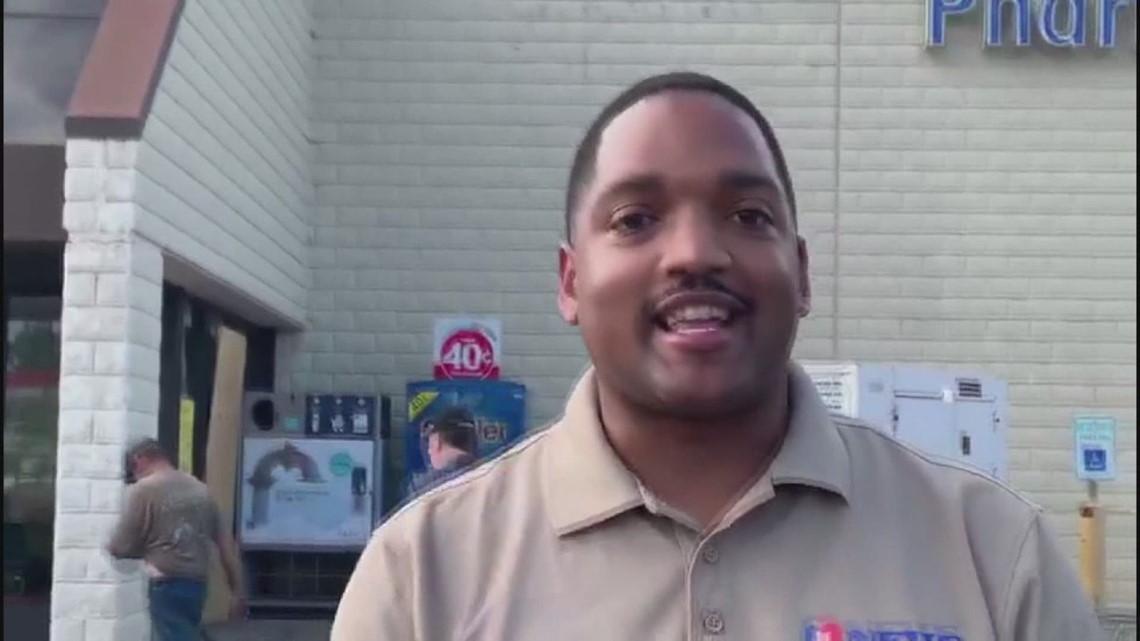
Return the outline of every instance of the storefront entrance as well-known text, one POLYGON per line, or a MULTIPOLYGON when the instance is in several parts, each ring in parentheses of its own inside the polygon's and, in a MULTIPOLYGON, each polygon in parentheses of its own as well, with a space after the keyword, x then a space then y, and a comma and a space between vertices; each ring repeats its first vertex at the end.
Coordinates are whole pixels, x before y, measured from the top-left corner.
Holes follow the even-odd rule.
POLYGON ((16 298, 9 301, 8 316, 5 320, 6 382, 4 393, 4 512, 5 594, 33 597, 46 595, 50 588, 51 548, 53 527, 57 420, 58 414, 59 300, 52 298, 16 298))
POLYGON ((4 638, 47 639, 49 622, 54 518, 60 348, 60 248, 5 246, 4 327, 5 331, 4 426, 4 638))

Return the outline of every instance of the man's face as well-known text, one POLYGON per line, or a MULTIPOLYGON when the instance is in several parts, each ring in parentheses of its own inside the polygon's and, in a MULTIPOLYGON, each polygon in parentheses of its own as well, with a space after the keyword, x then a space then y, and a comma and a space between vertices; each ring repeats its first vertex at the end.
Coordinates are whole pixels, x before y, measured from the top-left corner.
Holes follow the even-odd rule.
POLYGON ((153 461, 147 457, 135 455, 130 460, 130 472, 135 480, 141 480, 149 476, 153 471, 153 461))
POLYGON ((441 438, 438 433, 430 433, 427 438, 427 451, 429 459, 429 465, 433 468, 438 469, 443 466, 443 450, 441 438))
POLYGON ((573 246, 564 246, 560 253, 560 309, 565 320, 579 327, 600 379, 609 387, 646 409, 680 418, 709 418, 748 410, 764 400, 764 391, 784 376, 799 319, 811 309, 806 247, 796 232, 787 196, 779 183, 774 158, 757 125, 746 114, 719 97, 707 93, 670 91, 642 100, 614 119, 601 136, 593 178, 583 189, 574 221, 573 246))

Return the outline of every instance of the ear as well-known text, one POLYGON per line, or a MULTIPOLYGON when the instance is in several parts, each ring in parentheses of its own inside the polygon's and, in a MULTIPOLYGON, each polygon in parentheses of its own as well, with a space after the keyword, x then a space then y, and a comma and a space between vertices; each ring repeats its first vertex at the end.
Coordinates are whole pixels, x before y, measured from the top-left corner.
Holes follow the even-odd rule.
POLYGON ((797 237, 797 250, 799 281, 799 300, 797 308, 798 317, 803 318, 809 315, 811 310, 812 295, 810 273, 810 263, 806 240, 802 237, 797 237))
POLYGON ((565 322, 573 326, 578 324, 578 305, 576 287, 577 272, 576 267, 576 253, 573 247, 566 243, 561 243, 559 250, 559 281, 558 304, 560 313, 565 322))

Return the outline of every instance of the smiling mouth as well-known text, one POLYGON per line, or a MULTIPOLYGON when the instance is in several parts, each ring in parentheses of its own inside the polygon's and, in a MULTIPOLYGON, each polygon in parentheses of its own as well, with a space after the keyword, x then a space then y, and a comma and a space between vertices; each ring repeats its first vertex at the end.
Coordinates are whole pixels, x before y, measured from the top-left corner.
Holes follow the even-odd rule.
POLYGON ((738 312, 725 306, 714 304, 688 304, 675 306, 668 310, 654 315, 654 323, 658 329, 672 333, 697 333, 714 331, 728 326, 737 318, 738 312))

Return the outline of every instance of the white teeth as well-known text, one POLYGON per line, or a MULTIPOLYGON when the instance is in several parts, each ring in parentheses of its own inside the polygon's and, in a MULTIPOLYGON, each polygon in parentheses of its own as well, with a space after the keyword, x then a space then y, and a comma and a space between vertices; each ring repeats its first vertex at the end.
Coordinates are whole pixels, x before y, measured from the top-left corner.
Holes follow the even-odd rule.
POLYGON ((727 309, 710 305, 692 305, 678 308, 673 311, 664 319, 668 327, 673 328, 679 324, 691 322, 712 321, 724 322, 728 320, 730 315, 727 309))

